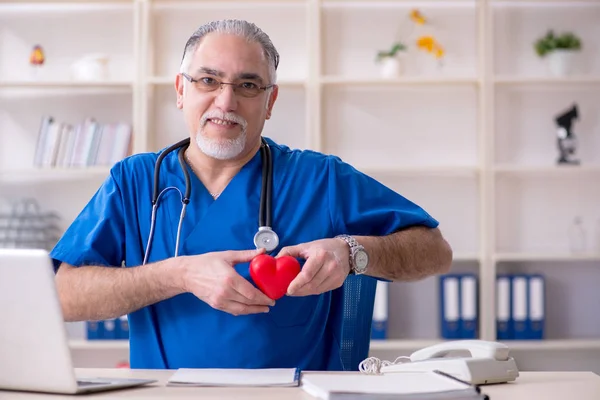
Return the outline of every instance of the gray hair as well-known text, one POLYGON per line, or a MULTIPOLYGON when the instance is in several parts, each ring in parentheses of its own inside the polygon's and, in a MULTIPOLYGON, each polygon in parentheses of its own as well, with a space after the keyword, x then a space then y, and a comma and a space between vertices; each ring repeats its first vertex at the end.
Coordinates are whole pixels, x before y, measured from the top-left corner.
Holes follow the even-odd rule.
POLYGON ((255 42, 260 44, 268 63, 268 69, 270 84, 276 83, 276 72, 279 62, 279 55, 269 36, 254 24, 243 20, 227 19, 223 20, 213 21, 200 26, 191 36, 186 43, 179 72, 187 73, 191 62, 191 55, 194 53, 203 37, 212 32, 239 36, 244 38, 249 42, 255 42))

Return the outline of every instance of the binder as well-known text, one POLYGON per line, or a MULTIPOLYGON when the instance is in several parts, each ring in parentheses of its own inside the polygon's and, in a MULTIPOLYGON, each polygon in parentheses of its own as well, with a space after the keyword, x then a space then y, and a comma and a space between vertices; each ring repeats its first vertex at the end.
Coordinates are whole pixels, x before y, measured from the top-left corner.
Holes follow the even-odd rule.
POLYGON ((377 281, 372 323, 371 330, 371 339, 387 339, 388 314, 388 290, 389 282, 383 281, 377 281))
POLYGON ((544 335, 545 315, 545 280, 543 276, 539 274, 534 274, 530 276, 528 281, 529 285, 528 289, 529 299, 529 310, 528 328, 527 330, 529 339, 543 339, 544 335))
POLYGON ((87 335, 87 339, 90 340, 102 340, 104 337, 104 321, 87 321, 86 323, 87 335))
POLYGON ((461 299, 460 304, 461 312, 460 316, 461 326, 461 338, 466 339, 475 339, 478 335, 478 324, 477 283, 477 277, 472 274, 464 274, 461 278, 459 291, 460 290, 461 299))
POLYGON ((461 339, 460 302, 460 275, 449 274, 440 276, 439 281, 440 305, 440 315, 441 337, 445 339, 461 339))
POLYGON ((115 339, 129 339, 129 330, 128 319, 127 315, 125 315, 118 318, 117 321, 115 336, 115 339))
POLYGON ((521 340, 528 339, 528 313, 528 276, 520 274, 512 276, 512 304, 513 338, 517 340, 521 340))
POLYGON ((511 301, 512 295, 511 280, 511 276, 507 275, 498 275, 496 281, 496 310, 497 340, 509 340, 513 338, 511 315, 511 301))
POLYGON ((107 340, 111 340, 116 339, 116 330, 117 320, 116 318, 114 319, 108 319, 104 320, 104 335, 103 339, 107 340))

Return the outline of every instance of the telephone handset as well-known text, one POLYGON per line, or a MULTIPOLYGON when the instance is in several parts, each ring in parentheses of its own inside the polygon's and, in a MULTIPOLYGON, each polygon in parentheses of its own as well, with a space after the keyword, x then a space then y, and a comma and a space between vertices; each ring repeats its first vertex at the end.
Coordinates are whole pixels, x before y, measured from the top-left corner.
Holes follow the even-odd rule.
POLYGON ((390 373, 439 370, 455 377, 473 384, 501 383, 515 380, 519 375, 517 366, 513 358, 509 356, 509 347, 502 343, 480 340, 457 340, 436 344, 417 351, 411 354, 408 362, 385 364, 381 367, 380 372, 385 374, 390 373), (467 357, 448 357, 457 352, 467 352, 471 355, 467 357))
POLYGON ((489 341, 477 340, 458 340, 436 344, 417 351, 412 353, 410 357, 411 361, 422 361, 427 359, 444 357, 452 352, 464 350, 470 352, 472 358, 488 358, 503 361, 509 360, 509 348, 504 344, 489 341))

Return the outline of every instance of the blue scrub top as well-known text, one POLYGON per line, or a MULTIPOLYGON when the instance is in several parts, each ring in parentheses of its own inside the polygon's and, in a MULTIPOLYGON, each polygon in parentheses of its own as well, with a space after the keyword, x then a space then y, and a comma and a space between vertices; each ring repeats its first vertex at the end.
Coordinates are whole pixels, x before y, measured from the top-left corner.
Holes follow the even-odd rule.
MULTIPOLYGON (((338 345, 330 322, 340 310, 334 309, 332 298, 337 291, 303 297, 282 297, 268 313, 236 316, 214 309, 190 293, 181 294, 129 314, 130 338, 130 363, 132 368, 254 368, 297 367, 307 370, 342 370, 338 345)), ((293 150, 267 139, 271 147, 273 162, 273 228, 279 235, 281 246, 272 253, 276 254, 282 247, 343 234, 360 235, 384 235, 416 224, 435 228, 439 223, 419 206, 335 157, 308 150, 293 150)), ((65 233, 51 253, 56 268, 62 261, 75 266, 88 265, 120 266, 135 267, 142 265, 151 222, 153 173, 160 152, 133 155, 115 164, 106 180, 65 233)), ((232 180, 215 201, 188 166, 192 185, 191 199, 182 227, 180 255, 193 255, 216 251, 253 249, 253 236, 258 228, 262 164, 259 151, 232 180)), ((181 204, 180 193, 170 190, 161 197, 149 263, 173 257, 181 204)), ((174 185, 183 192, 186 183, 175 151, 164 157, 159 179, 160 189, 174 185)), ((248 263, 236 265, 237 272, 250 281, 248 263)))

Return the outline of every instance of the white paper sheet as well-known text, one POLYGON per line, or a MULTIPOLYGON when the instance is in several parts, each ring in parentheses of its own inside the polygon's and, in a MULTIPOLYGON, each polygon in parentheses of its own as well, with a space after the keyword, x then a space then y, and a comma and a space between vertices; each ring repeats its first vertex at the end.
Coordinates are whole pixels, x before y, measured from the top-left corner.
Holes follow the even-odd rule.
POLYGON ((186 369, 182 368, 177 370, 166 383, 171 386, 247 386, 258 387, 277 386, 282 387, 299 385, 299 373, 296 368, 266 369, 186 369))

